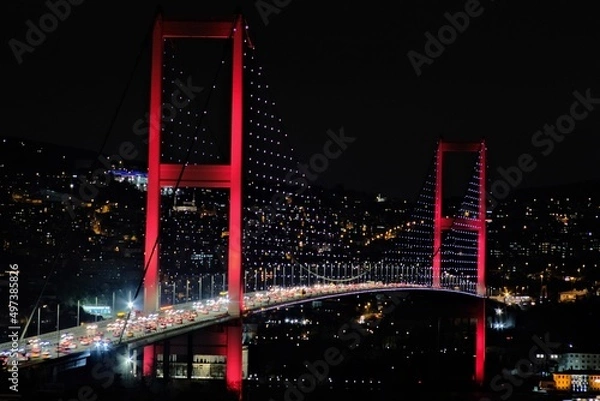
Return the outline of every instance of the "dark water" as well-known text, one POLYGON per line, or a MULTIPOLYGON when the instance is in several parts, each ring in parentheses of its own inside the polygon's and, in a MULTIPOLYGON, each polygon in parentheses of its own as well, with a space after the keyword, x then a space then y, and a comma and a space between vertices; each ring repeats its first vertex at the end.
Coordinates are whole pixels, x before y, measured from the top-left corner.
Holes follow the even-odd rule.
MULTIPOLYGON (((507 394, 473 390, 450 390, 441 385, 430 384, 419 387, 408 387, 393 383, 376 387, 369 385, 359 385, 351 388, 335 387, 325 384, 309 387, 283 385, 245 381, 242 393, 242 401, 323 401, 327 400, 396 401, 400 400, 421 401, 438 401, 442 400, 455 401, 535 401, 539 400, 554 401, 574 399, 567 394, 537 394, 524 390, 516 390, 507 398, 507 394)), ((54 388, 45 386, 44 390, 35 385, 22 387, 19 400, 51 401, 56 400, 67 401, 166 401, 175 400, 238 401, 238 397, 234 394, 227 392, 223 381, 192 382, 175 380, 166 382, 157 380, 150 383, 140 383, 129 385, 125 383, 115 382, 105 388, 91 385, 87 387, 77 380, 72 380, 69 385, 54 388)), ((0 393, 0 401, 7 399, 0 393)))
POLYGON ((498 401, 502 400, 525 401, 543 400, 552 401, 564 400, 568 398, 567 396, 547 396, 528 394, 511 395, 511 397, 504 399, 497 395, 489 393, 448 393, 444 392, 419 394, 404 390, 398 388, 397 392, 388 394, 365 392, 354 392, 350 393, 337 391, 333 391, 329 393, 313 394, 307 394, 302 398, 296 399, 292 397, 288 398, 283 397, 279 398, 270 394, 247 394, 245 399, 249 401, 259 400, 270 401, 315 401, 336 400, 342 398, 356 400, 363 399, 366 401, 396 401, 400 400, 421 401, 438 401, 442 400, 455 401, 498 401))
POLYGON ((319 401, 343 399, 373 401, 396 401, 400 400, 421 401, 438 401, 442 400, 455 401, 535 401, 539 400, 554 401, 571 399, 567 394, 539 394, 528 392, 514 393, 507 397, 506 394, 478 391, 447 391, 433 388, 423 389, 410 389, 398 387, 379 390, 372 390, 368 388, 340 389, 317 389, 305 392, 291 391, 283 391, 279 389, 259 388, 251 388, 245 389, 244 399, 250 401, 319 401))

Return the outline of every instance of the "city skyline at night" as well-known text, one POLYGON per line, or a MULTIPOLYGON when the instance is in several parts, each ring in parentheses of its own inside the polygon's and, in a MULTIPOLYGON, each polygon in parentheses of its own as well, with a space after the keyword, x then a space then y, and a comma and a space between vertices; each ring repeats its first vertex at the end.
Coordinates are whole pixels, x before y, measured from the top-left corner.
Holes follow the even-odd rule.
MULTIPOLYGON (((595 252, 599 251, 593 222, 599 217, 595 211, 597 182, 581 182, 573 185, 517 189, 510 199, 499 204, 489 212, 489 257, 493 264, 487 266, 497 288, 513 273, 527 281, 526 274, 534 277, 544 270, 551 276, 572 276, 587 264, 593 278, 595 252), (548 262, 529 263, 529 269, 520 258, 548 257, 548 262), (504 280, 491 271, 503 272, 503 265, 508 268, 504 280), (549 272, 545 264, 559 270, 549 272), (591 252, 583 257, 579 249, 591 252), (512 238, 517 231, 522 240, 512 238)), ((309 202, 317 202, 322 212, 327 211, 323 220, 314 222, 322 234, 307 242, 292 225, 284 231, 274 227, 263 241, 250 237, 260 247, 269 247, 268 235, 277 240, 272 245, 282 252, 272 256, 272 262, 276 264, 286 259, 285 254, 291 251, 306 262, 322 253, 336 263, 376 259, 393 249, 393 243, 414 207, 410 200, 380 197, 381 195, 337 189, 333 192, 317 186, 307 193, 309 202), (354 248, 349 258, 345 250, 351 244, 354 248), (305 255, 297 245, 303 242, 306 247, 305 255), (285 240, 291 233, 297 242, 285 240), (357 257, 364 246, 364 257, 357 257)), ((3 185, 8 191, 4 207, 15 201, 26 209, 15 215, 12 211, 5 216, 25 216, 22 224, 33 225, 31 211, 43 205, 53 206, 48 216, 52 221, 70 220, 69 212, 65 208, 63 194, 85 195, 83 181, 77 177, 89 167, 91 160, 85 161, 77 151, 72 152, 56 146, 7 139, 3 142, 10 153, 21 155, 13 163, 4 163, 3 185), (22 170, 18 161, 30 159, 36 155, 63 161, 53 171, 30 165, 28 171, 22 170)), ((187 271, 196 276, 199 265, 206 265, 201 256, 205 256, 224 267, 216 260, 224 257, 227 240, 226 192, 207 189, 178 189, 176 194, 165 190, 163 194, 165 205, 163 216, 165 248, 164 260, 173 260, 164 266, 171 272, 187 271), (176 244, 183 248, 192 246, 182 259, 168 247, 176 244), (188 245, 176 238, 196 232, 206 234, 193 234, 188 245), (193 263, 186 268, 181 268, 188 263, 193 263)), ((147 181, 146 174, 136 168, 128 173, 126 169, 110 171, 115 187, 99 189, 94 214, 89 216, 84 205, 77 208, 77 220, 82 219, 73 229, 88 231, 112 240, 119 240, 125 253, 138 258, 142 251, 143 225, 143 212, 147 181)), ((254 190, 249 196, 268 199, 269 194, 254 190)), ((37 239, 31 237, 27 240, 32 249, 26 252, 33 255, 37 239)), ((11 242, 17 233, 7 230, 5 240, 11 242)), ((294 220, 311 222, 311 218, 299 216, 294 220)), ((249 214, 249 218, 256 218, 257 209, 249 214)), ((50 261, 53 255, 51 250, 45 257, 50 261)), ((141 268, 140 259, 132 270, 141 268)), ((57 244, 55 238, 47 244, 57 244)), ((56 228, 69 229, 59 224, 56 228)), ((300 207, 295 213, 304 213, 300 207)))

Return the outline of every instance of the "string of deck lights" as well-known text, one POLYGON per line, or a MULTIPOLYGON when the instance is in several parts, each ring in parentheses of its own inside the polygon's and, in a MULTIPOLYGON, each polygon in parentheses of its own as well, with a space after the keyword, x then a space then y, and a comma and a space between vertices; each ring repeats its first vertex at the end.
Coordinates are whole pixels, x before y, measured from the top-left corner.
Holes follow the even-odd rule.
POLYGON ((447 240, 449 246, 444 249, 443 256, 443 265, 447 266, 442 273, 442 285, 451 288, 458 286, 467 291, 474 291, 476 286, 477 274, 477 264, 478 236, 477 232, 470 229, 476 225, 479 217, 479 199, 480 189, 479 177, 482 166, 481 159, 482 155, 479 154, 473 170, 472 176, 467 187, 466 193, 456 214, 463 219, 454 222, 450 228, 447 240))
POLYGON ((266 285, 307 284, 318 281, 323 282, 349 281, 343 275, 349 272, 357 281, 356 272, 360 262, 347 255, 348 245, 341 240, 339 224, 334 217, 336 213, 322 204, 319 189, 310 185, 305 173, 299 167, 299 158, 290 142, 269 92, 269 87, 255 49, 247 49, 246 54, 245 70, 248 83, 248 116, 247 177, 247 228, 244 240, 245 256, 250 275, 247 279, 251 290, 253 283, 263 289, 266 285))
MULTIPOLYGON (((185 96, 183 92, 178 90, 178 82, 186 83, 191 75, 184 75, 183 67, 176 64, 181 58, 171 40, 166 40, 164 48, 163 79, 163 99, 169 99, 163 102, 163 111, 161 141, 161 158, 163 163, 188 164, 208 164, 219 163, 223 158, 214 139, 209 137, 210 133, 207 116, 209 112, 208 107, 202 108, 196 99, 191 99, 185 96), (173 93, 179 93, 178 98, 172 99, 173 93), (204 118, 200 118, 203 113, 204 118)), ((227 60, 221 59, 221 64, 225 64, 227 60)), ((213 83, 213 90, 217 89, 213 83)))
POLYGON ((385 261, 393 266, 400 266, 400 281, 422 285, 431 284, 431 271, 433 252, 433 221, 435 186, 435 173, 437 166, 435 158, 432 162, 423 186, 414 203, 412 209, 405 218, 406 223, 395 243, 395 249, 387 253, 385 261))

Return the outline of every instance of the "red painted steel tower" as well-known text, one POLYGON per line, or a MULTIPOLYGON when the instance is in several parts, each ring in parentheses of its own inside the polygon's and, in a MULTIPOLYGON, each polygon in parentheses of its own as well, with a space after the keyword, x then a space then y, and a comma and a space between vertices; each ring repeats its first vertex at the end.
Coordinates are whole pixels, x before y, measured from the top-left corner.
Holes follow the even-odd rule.
POLYGON ((485 278, 486 250, 486 156, 486 146, 484 141, 478 142, 450 142, 440 139, 437 150, 437 155, 434 216, 433 247, 434 251, 433 258, 433 268, 432 287, 440 288, 441 267, 442 261, 442 232, 450 230, 453 225, 464 230, 477 232, 477 293, 482 299, 477 308, 475 356, 475 381, 483 385, 484 377, 485 355, 486 342, 485 335, 485 297, 486 293, 485 278), (448 152, 465 152, 478 153, 480 166, 479 173, 479 198, 477 219, 469 219, 462 216, 447 217, 443 215, 442 209, 443 199, 443 178, 444 156, 448 152))
MULTIPOLYGON (((161 188, 171 186, 213 188, 226 188, 230 190, 229 218, 228 277, 229 315, 238 319, 227 327, 226 375, 225 379, 228 387, 241 395, 242 371, 242 346, 241 313, 243 306, 242 255, 242 167, 243 133, 243 52, 244 32, 243 19, 239 15, 229 21, 166 21, 159 15, 155 21, 152 41, 148 178, 145 248, 144 308, 144 312, 154 312, 158 305, 160 207, 161 201, 161 188), (162 93, 164 38, 224 39, 232 41, 231 146, 230 165, 211 165, 169 164, 161 162, 161 127, 163 100, 162 93)), ((154 345, 149 345, 144 348, 143 359, 143 376, 150 376, 155 373, 154 345)))

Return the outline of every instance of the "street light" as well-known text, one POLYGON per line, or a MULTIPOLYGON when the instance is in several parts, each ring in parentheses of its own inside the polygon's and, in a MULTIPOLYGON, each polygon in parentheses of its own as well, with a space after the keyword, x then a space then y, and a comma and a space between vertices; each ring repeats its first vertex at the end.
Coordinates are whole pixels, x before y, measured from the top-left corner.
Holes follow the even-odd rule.
POLYGON ((37 332, 38 338, 40 335, 40 331, 41 315, 40 310, 41 312, 41 308, 45 308, 48 306, 46 305, 41 306, 43 307, 38 307, 37 314, 37 332))
POLYGON ((60 304, 57 304, 57 340, 58 338, 57 345, 57 357, 59 357, 60 349, 60 318, 60 304))
POLYGON ((135 362, 131 354, 125 359, 125 364, 127 368, 127 373, 129 377, 133 376, 134 374, 133 370, 135 365, 135 362))
POLYGON ((188 302, 189 300, 189 286, 190 282, 188 279, 186 282, 186 296, 185 301, 188 302))

